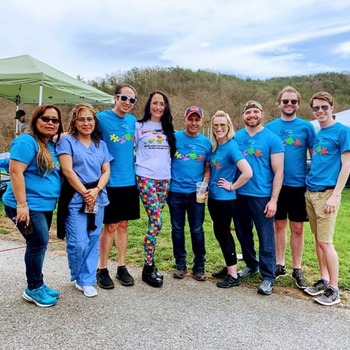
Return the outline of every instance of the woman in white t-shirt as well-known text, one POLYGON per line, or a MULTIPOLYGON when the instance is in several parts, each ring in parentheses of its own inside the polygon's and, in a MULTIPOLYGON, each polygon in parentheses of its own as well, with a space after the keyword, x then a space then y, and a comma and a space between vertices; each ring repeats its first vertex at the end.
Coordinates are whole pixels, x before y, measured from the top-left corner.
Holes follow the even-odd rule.
POLYGON ((154 91, 149 96, 144 111, 144 115, 142 119, 136 123, 135 137, 136 157, 136 172, 137 184, 140 194, 141 199, 149 219, 147 231, 144 238, 144 266, 142 274, 142 280, 154 287, 161 287, 163 283, 163 277, 156 268, 154 262, 154 258, 156 243, 156 239, 162 227, 162 211, 165 205, 169 187, 171 175, 171 158, 175 153, 175 142, 173 120, 168 99, 166 95, 160 91, 154 91))

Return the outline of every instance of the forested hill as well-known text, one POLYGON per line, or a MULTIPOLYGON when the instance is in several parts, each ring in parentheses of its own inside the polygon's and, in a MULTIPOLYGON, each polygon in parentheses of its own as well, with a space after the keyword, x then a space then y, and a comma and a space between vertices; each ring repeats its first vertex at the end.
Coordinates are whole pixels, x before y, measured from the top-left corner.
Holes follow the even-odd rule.
MULTIPOLYGON (((350 108, 350 74, 331 73, 292 77, 277 78, 265 80, 256 80, 240 78, 234 76, 214 73, 202 70, 195 71, 178 68, 146 68, 142 69, 134 68, 120 75, 112 74, 98 80, 87 81, 88 84, 92 85, 105 92, 112 94, 116 85, 124 82, 133 85, 138 91, 138 101, 133 112, 139 120, 142 116, 144 106, 150 92, 157 90, 161 90, 168 94, 175 123, 176 129, 183 129, 183 116, 185 108, 192 105, 197 105, 203 109, 205 114, 205 125, 201 131, 207 135, 209 134, 209 127, 211 118, 217 110, 222 109, 230 115, 236 130, 242 127, 241 113, 244 103, 251 99, 255 99, 262 103, 266 116, 266 121, 276 117, 279 113, 276 104, 276 99, 279 92, 286 85, 293 85, 302 94, 302 103, 297 114, 306 119, 312 119, 308 102, 313 93, 322 90, 330 92, 336 100, 335 113, 350 108)), ((0 151, 7 151, 15 130, 15 123, 13 118, 15 107, 13 103, 0 98, 0 151)), ((64 125, 66 129, 70 106, 64 105, 61 108, 63 112, 64 125)), ((30 117, 36 105, 20 105, 30 117)), ((83 80, 78 75, 78 79, 83 80)))
POLYGON ((334 96, 336 101, 335 112, 350 108, 350 74, 330 73, 302 76, 276 78, 265 80, 244 79, 229 75, 219 74, 202 70, 195 71, 179 68, 147 68, 141 69, 135 68, 128 71, 121 76, 109 75, 98 81, 88 81, 88 83, 108 93, 113 93, 113 89, 116 84, 124 82, 133 85, 138 92, 139 101, 134 110, 135 115, 140 119, 144 105, 149 93, 157 89, 164 91, 168 95, 177 128, 181 128, 183 112, 187 106, 196 105, 201 106, 205 113, 206 125, 217 110, 221 109, 230 114, 236 128, 241 127, 241 111, 244 103, 250 99, 254 99, 261 102, 265 110, 267 121, 279 114, 276 105, 276 99, 279 92, 285 85, 292 85, 302 94, 302 102, 298 114, 306 119, 311 119, 309 100, 313 93, 322 90, 326 90, 334 96))

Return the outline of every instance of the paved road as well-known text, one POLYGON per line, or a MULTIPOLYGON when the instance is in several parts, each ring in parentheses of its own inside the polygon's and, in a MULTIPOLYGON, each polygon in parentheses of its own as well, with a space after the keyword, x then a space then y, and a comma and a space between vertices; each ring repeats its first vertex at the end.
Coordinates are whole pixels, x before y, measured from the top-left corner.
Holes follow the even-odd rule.
MULTIPOLYGON (((70 284, 66 258, 48 252, 46 259, 44 272, 47 284, 59 289, 62 294, 57 305, 51 308, 41 309, 21 299, 21 295, 25 285, 23 255, 24 249, 2 250, 17 247, 18 243, 0 240, 0 328, 0 349, 7 349, 190 349, 328 349, 348 349, 350 345, 349 329, 350 319, 350 309, 341 306, 323 307, 309 301, 276 294, 269 296, 258 295, 255 289, 240 286, 228 290, 218 289, 212 281, 198 282, 188 276, 185 280, 174 280, 170 274, 165 276, 165 283, 162 289, 155 289, 142 282, 140 277, 141 271, 137 268, 130 269, 137 281, 134 287, 123 287, 117 283, 113 291, 100 290, 97 298, 87 299, 70 284)), ((115 270, 111 263, 110 269, 115 270)))

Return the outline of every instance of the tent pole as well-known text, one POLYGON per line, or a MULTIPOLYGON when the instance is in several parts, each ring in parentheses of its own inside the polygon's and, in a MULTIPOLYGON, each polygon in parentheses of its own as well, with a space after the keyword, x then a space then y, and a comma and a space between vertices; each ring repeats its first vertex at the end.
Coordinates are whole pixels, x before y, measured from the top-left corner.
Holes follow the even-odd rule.
POLYGON ((43 89, 43 88, 42 84, 40 84, 39 89, 39 105, 42 105, 43 89))

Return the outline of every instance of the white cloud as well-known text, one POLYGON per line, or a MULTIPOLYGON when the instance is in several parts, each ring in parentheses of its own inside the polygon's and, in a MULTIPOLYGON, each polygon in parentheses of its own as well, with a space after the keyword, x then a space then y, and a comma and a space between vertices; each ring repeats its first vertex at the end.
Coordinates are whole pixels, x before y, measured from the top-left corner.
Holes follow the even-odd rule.
POLYGON ((177 66, 194 69, 210 69, 215 71, 260 78, 285 75, 315 73, 319 71, 350 70, 345 58, 349 56, 349 42, 344 39, 350 32, 348 17, 350 6, 349 0, 338 0, 331 3, 325 0, 309 0, 278 3, 274 0, 218 0, 214 1, 194 0, 183 2, 176 0, 136 0, 130 3, 113 0, 86 1, 80 0, 62 0, 43 6, 41 0, 13 0, 2 3, 3 19, 0 23, 0 57, 29 54, 73 76, 79 75, 91 79, 134 67, 157 66, 177 66), (320 55, 316 54, 320 45, 326 47, 320 55))
POLYGON ((335 54, 337 55, 338 54, 345 58, 350 57, 350 41, 340 44, 338 47, 335 48, 334 53, 335 54))

